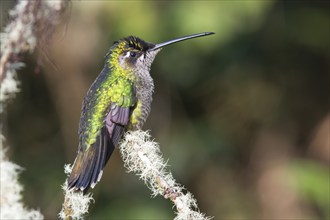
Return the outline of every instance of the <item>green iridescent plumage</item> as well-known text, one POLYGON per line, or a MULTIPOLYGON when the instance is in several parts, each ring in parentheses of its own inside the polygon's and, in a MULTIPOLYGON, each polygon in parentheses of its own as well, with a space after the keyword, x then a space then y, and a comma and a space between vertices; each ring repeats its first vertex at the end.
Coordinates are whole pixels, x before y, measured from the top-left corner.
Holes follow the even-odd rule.
POLYGON ((144 53, 150 47, 154 46, 135 37, 129 37, 115 43, 110 49, 106 57, 104 68, 91 86, 83 102, 82 114, 80 119, 79 134, 79 145, 78 154, 68 181, 70 187, 74 187, 78 189, 85 190, 94 185, 101 177, 103 168, 110 156, 114 148, 118 143, 124 130, 128 128, 133 129, 142 120, 142 106, 141 102, 138 98, 137 90, 141 81, 136 73, 135 64, 138 61, 136 55, 131 56, 131 53, 144 53), (104 136, 108 136, 107 140, 104 136))
POLYGON ((140 129, 146 120, 151 108, 152 95, 154 86, 153 81, 150 75, 150 68, 153 61, 160 48, 169 44, 196 37, 205 36, 212 33, 203 33, 175 39, 161 44, 154 44, 146 42, 136 37, 131 36, 120 40, 114 43, 105 58, 105 64, 103 69, 91 86, 83 102, 82 112, 80 120, 79 131, 79 142, 78 153, 68 180, 68 187, 86 192, 90 186, 92 189, 100 179, 105 165, 109 159, 114 149, 121 139, 124 131, 128 129, 140 129))

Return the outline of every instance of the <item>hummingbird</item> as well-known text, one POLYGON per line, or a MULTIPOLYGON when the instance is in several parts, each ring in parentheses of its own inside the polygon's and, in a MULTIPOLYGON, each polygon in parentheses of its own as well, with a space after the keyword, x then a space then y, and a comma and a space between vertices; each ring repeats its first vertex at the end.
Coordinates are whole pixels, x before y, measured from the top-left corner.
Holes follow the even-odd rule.
POLYGON ((105 62, 102 70, 90 87, 83 101, 78 133, 79 135, 79 144, 76 158, 67 181, 69 189, 79 190, 86 193, 89 188, 94 188, 101 178, 103 173, 103 170, 113 151, 121 140, 125 131, 141 129, 147 118, 151 109, 152 96, 154 88, 153 80, 150 74, 150 69, 155 57, 163 47, 171 44, 190 39, 215 34, 212 32, 204 32, 173 39, 162 43, 156 44, 147 42, 137 37, 133 36, 126 37, 114 42, 105 57, 105 62))

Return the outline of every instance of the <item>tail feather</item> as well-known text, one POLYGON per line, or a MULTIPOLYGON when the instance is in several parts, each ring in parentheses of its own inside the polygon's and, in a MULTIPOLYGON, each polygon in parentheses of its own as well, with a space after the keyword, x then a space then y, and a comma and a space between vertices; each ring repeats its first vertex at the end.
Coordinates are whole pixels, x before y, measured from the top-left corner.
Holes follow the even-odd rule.
MULTIPOLYGON (((104 135, 101 135, 100 149, 98 153, 96 162, 96 166, 93 173, 91 180, 91 188, 95 188, 94 187, 98 181, 99 182, 103 173, 103 169, 108 160, 109 160, 110 156, 111 155, 114 148, 114 145, 111 144, 109 140, 109 136, 106 134, 104 135), (107 150, 107 149, 109 145, 112 149, 111 151, 107 150), (109 154, 109 157, 106 157, 107 154, 109 154)), ((107 131, 103 131, 103 132, 107 133, 105 132, 107 131)))
POLYGON ((109 159, 114 149, 114 144, 110 139, 106 128, 102 128, 99 136, 95 143, 85 150, 79 150, 78 154, 75 161, 70 175, 68 179, 68 186, 70 189, 72 188, 86 192, 90 187, 94 187, 96 183, 100 180, 103 172, 103 168, 109 159))
POLYGON ((75 187, 78 188, 83 191, 89 187, 91 183, 91 177, 93 173, 93 172, 97 171, 95 169, 95 163, 97 151, 99 151, 99 148, 93 144, 88 151, 88 155, 87 153, 86 155, 87 151, 85 152, 86 156, 85 156, 83 161, 84 167, 81 169, 84 170, 84 175, 80 175, 81 179, 78 179, 81 181, 77 182, 77 183, 75 187))

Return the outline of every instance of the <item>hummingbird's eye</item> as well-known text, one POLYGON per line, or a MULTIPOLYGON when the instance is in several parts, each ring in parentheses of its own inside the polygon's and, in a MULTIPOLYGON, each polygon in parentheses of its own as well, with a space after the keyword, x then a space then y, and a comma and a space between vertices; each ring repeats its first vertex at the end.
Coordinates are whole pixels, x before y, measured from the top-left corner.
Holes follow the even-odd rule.
POLYGON ((135 57, 136 56, 136 52, 131 51, 130 53, 130 57, 135 57))

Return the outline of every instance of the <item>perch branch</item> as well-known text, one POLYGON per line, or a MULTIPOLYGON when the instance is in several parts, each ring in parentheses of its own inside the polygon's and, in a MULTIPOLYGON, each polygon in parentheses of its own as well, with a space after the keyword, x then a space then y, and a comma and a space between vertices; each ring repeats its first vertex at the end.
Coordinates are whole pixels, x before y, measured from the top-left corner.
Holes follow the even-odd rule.
POLYGON ((145 183, 152 192, 152 196, 160 195, 167 199, 171 200, 176 208, 176 215, 175 220, 202 220, 211 219, 200 212, 198 208, 197 203, 190 192, 184 193, 184 187, 177 183, 170 172, 166 170, 167 163, 162 157, 158 144, 150 139, 151 138, 148 132, 138 130, 136 131, 131 131, 126 133, 124 139, 119 148, 127 171, 136 173, 145 183))

